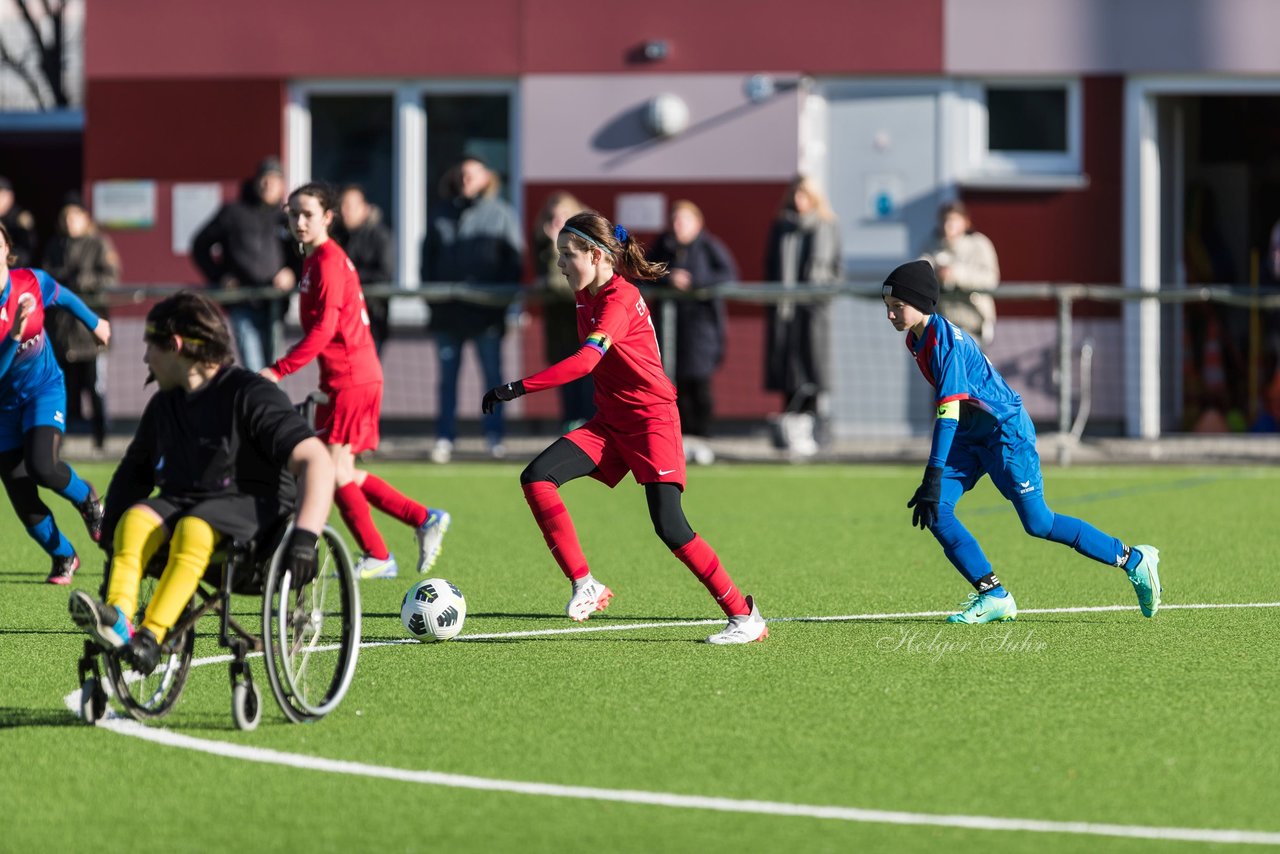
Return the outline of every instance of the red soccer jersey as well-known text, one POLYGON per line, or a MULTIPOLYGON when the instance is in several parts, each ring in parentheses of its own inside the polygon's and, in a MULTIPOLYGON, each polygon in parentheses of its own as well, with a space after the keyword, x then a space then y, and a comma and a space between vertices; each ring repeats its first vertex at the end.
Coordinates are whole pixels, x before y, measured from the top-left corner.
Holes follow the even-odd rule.
POLYGON ((584 344, 578 354, 546 370, 524 380, 525 390, 531 392, 564 384, 590 371, 595 385, 595 403, 601 417, 614 424, 631 422, 639 418, 665 415, 676 400, 676 389, 664 371, 650 312, 637 287, 616 273, 594 296, 586 289, 578 292, 576 298, 577 327, 584 344), (599 362, 592 367, 584 356, 590 356, 599 362))
POLYGON ((328 390, 383 381, 383 375, 369 327, 369 319, 358 276, 350 259, 334 240, 330 239, 315 249, 304 261, 302 278, 299 284, 301 324, 305 335, 295 346, 271 367, 282 377, 295 372, 318 356, 320 366, 320 386, 328 390))

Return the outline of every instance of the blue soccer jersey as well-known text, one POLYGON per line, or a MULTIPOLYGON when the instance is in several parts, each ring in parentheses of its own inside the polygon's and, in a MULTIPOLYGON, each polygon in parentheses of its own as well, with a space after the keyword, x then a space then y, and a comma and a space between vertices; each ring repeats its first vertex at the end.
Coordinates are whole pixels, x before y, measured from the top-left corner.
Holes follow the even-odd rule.
POLYGON ((63 377, 45 332, 45 307, 58 305, 68 310, 90 329, 96 328, 99 318, 76 295, 61 286, 43 270, 13 269, 0 294, 0 409, 13 409, 21 406, 50 386, 62 387, 63 377), (31 305, 20 342, 11 337, 12 327, 20 305, 31 305))
POLYGON ((967 426, 1002 424, 1023 411, 1022 399, 1008 384, 969 335, 937 313, 929 318, 923 334, 918 338, 910 331, 906 337, 906 344, 925 378, 935 390, 935 401, 938 406, 958 400, 963 410, 984 412, 990 419, 961 418, 961 431, 967 426))

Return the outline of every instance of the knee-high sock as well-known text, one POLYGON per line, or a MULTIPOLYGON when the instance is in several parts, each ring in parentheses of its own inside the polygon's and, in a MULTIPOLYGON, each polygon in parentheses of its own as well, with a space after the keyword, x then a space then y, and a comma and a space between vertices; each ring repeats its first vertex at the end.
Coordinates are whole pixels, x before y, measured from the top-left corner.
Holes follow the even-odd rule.
POLYGON ((525 498, 552 554, 565 576, 572 580, 584 577, 590 572, 570 515, 559 496, 557 487, 550 482, 539 481, 523 485, 525 498))
POLYGON ((219 536, 205 520, 187 516, 181 518, 175 527, 166 566, 149 604, 142 625, 154 634, 158 642, 163 641, 168 631, 173 627, 192 598, 208 565, 219 536))
POLYGON ((1015 507, 1026 532, 1033 536, 1070 546, 1077 552, 1098 562, 1123 568, 1128 552, 1124 543, 1080 519, 1051 511, 1043 499, 1037 497, 1016 503, 1015 507))
POLYGON ((710 592, 727 616, 731 617, 750 613, 744 597, 723 567, 715 551, 699 536, 695 534, 694 538, 683 546, 673 550, 673 554, 685 564, 710 592))
POLYGON ((1068 545, 1078 552, 1099 562, 1113 566, 1125 566, 1126 546, 1118 539, 1077 518, 1055 513, 1052 525, 1048 537, 1052 541, 1068 545))
POLYGON ((51 514, 40 520, 37 524, 26 529, 30 536, 52 557, 67 557, 75 553, 73 546, 58 528, 51 514))
POLYGON ((340 514, 362 552, 378 559, 385 559, 390 555, 384 540, 373 522, 368 502, 360 487, 353 481, 335 490, 335 498, 340 514))
POLYGON ((977 589, 981 580, 992 573, 992 567, 975 538, 954 515, 953 505, 940 504, 938 518, 932 527, 931 532, 943 548, 945 555, 966 580, 977 589))
POLYGON ((142 574, 145 567, 167 539, 168 534, 161 520, 150 510, 132 506, 122 516, 115 530, 107 596, 107 603, 118 607, 129 621, 136 620, 137 602, 142 574))
POLYGON ((428 517, 428 508, 409 498, 381 479, 371 474, 367 474, 360 489, 370 504, 379 510, 415 528, 421 526, 428 517))
POLYGON ((58 494, 77 506, 85 501, 88 497, 91 489, 88 483, 82 479, 72 467, 64 463, 61 465, 67 469, 68 480, 65 486, 60 487, 53 487, 58 494))

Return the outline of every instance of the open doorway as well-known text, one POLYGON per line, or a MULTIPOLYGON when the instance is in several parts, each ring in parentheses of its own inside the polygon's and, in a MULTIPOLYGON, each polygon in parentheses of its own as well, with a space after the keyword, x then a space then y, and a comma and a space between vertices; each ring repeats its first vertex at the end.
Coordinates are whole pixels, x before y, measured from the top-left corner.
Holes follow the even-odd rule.
MULTIPOLYGON (((1280 284, 1280 258, 1272 258, 1271 235, 1280 219, 1280 93, 1170 95, 1160 99, 1164 174, 1161 181, 1170 203, 1165 208, 1163 280, 1189 288, 1201 285, 1275 286, 1280 284)), ((1273 411, 1267 391, 1280 388, 1280 313, 1233 305, 1191 303, 1181 309, 1166 309, 1165 341, 1172 340, 1177 358, 1169 362, 1166 426, 1176 430, 1211 433, 1277 430, 1280 411, 1273 411)))

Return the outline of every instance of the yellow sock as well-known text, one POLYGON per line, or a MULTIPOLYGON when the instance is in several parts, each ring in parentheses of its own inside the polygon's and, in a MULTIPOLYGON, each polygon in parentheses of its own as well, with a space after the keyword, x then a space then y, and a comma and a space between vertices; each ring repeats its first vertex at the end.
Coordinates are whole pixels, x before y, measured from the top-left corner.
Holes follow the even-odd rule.
POLYGON ((113 541, 113 555, 110 570, 110 577, 106 603, 117 606, 131 623, 136 615, 139 590, 143 569, 167 539, 167 532, 160 517, 151 509, 143 505, 136 505, 126 510, 116 528, 113 541))
POLYGON ((211 558, 219 536, 206 521, 185 515, 177 523, 171 540, 168 561, 147 609, 143 625, 155 635, 157 642, 162 642, 194 595, 211 558))

